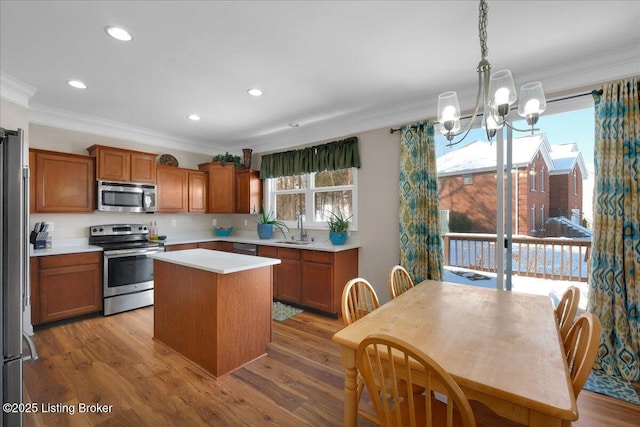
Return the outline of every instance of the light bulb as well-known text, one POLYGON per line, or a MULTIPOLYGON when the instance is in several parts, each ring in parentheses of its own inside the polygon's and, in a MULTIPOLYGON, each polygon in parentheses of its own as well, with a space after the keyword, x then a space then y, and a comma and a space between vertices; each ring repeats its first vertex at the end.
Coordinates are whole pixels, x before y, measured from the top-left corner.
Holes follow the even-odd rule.
POLYGON ((505 104, 508 104, 509 100, 509 89, 505 87, 502 87, 495 91, 495 103, 497 106, 505 104))
POLYGON ((540 101, 537 99, 530 99, 526 104, 524 109, 524 113, 527 115, 532 114, 539 113, 540 109, 540 101))
POLYGON ((445 107, 442 113, 442 120, 444 121, 455 120, 456 114, 456 110, 454 106, 448 105, 450 106, 445 107))

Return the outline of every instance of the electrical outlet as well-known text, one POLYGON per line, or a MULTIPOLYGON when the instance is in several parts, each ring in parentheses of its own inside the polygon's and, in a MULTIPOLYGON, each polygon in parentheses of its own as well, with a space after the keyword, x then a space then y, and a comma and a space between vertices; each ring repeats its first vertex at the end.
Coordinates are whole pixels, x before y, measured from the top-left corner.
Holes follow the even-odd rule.
POLYGON ((212 224, 213 226, 217 226, 217 219, 213 218, 215 219, 212 219, 212 224))
POLYGON ((248 225, 248 221, 246 218, 244 221, 244 226, 247 226, 248 225))
POLYGON ((171 221, 171 225, 172 227, 176 227, 177 225, 177 221, 176 219, 172 219, 171 221))

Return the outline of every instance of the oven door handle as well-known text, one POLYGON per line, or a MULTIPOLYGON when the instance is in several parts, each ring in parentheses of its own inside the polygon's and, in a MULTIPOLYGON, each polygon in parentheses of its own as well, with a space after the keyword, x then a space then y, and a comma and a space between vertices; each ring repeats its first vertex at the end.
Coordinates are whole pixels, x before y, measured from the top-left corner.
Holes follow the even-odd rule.
POLYGON ((113 258, 131 256, 146 255, 152 253, 160 252, 164 252, 164 247, 159 248, 139 249, 131 250, 133 249, 110 250, 104 252, 104 258, 113 258))

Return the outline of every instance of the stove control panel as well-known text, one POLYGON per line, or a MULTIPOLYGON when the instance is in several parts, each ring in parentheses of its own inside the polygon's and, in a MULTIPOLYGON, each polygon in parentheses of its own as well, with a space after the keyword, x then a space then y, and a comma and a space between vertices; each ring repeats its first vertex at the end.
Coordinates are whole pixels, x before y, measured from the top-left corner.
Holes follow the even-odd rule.
POLYGON ((106 236, 139 235, 148 235, 149 232, 147 224, 108 224, 106 225, 98 225, 90 227, 90 236, 106 236))

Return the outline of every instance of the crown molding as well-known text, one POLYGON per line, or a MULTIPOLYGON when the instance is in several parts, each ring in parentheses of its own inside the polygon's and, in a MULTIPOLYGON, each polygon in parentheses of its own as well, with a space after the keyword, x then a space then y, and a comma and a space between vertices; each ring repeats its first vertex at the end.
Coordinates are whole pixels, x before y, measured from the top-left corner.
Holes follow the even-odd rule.
MULTIPOLYGON (((434 119, 437 106, 437 94, 426 94, 423 98, 377 109, 370 109, 307 125, 302 124, 299 128, 286 129, 246 140, 245 144, 252 146, 256 152, 265 152, 293 146, 299 146, 390 126, 428 119, 434 119)), ((548 98, 553 100, 554 94, 573 94, 585 92, 585 88, 594 89, 607 82, 640 75, 640 59, 637 55, 639 44, 609 52, 601 53, 575 61, 565 63, 552 67, 529 71, 525 74, 517 76, 519 81, 542 81, 548 98)), ((459 100, 474 100, 478 87, 470 86, 458 92, 459 100)), ((584 99, 571 101, 572 108, 586 108, 590 103, 584 99)), ((462 109, 470 113, 474 106, 461 104, 462 109)), ((474 83, 472 71, 470 69, 470 82, 474 83)))
POLYGON ((33 104, 28 114, 29 122, 42 125, 70 130, 150 145, 195 153, 212 155, 221 151, 229 151, 228 147, 223 147, 199 144, 167 134, 144 128, 137 127, 123 123, 57 109, 41 105, 33 104))
POLYGON ((36 88, 0 70, 0 97, 5 99, 18 105, 25 108, 29 108, 29 99, 37 92, 36 88))

